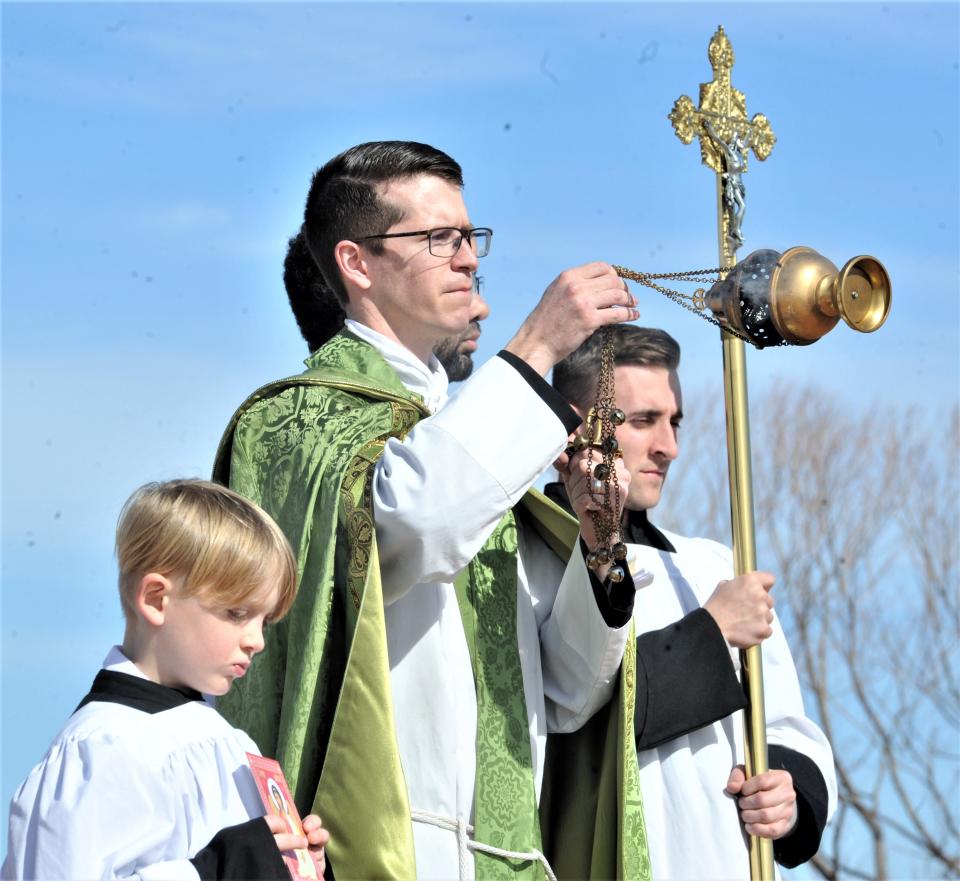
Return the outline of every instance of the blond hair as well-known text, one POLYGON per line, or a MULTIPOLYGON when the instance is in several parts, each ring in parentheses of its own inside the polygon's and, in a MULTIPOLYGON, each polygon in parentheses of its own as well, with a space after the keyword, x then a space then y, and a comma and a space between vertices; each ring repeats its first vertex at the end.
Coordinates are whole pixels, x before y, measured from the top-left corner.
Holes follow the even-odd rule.
POLYGON ((121 510, 116 533, 116 552, 119 570, 119 590, 125 615, 132 616, 136 586, 141 577, 152 572, 168 577, 177 576, 182 579, 180 594, 186 597, 195 596, 222 608, 241 606, 254 600, 268 586, 279 585, 278 600, 268 617, 275 621, 287 614, 296 594, 297 564, 287 539, 272 518, 256 504, 219 484, 197 479, 180 479, 146 484, 134 492, 121 510))

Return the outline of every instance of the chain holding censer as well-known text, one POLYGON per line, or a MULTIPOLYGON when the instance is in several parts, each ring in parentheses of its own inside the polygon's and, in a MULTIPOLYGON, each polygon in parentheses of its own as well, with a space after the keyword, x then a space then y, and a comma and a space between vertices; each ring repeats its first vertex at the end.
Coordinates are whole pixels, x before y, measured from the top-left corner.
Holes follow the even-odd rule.
POLYGON ((654 280, 671 280, 713 284, 723 277, 724 269, 716 268, 669 273, 648 273, 632 270, 620 265, 613 265, 613 268, 621 278, 626 278, 655 290, 682 307, 710 323, 723 328, 735 336, 752 345, 756 344, 746 336, 731 328, 714 317, 706 307, 705 292, 704 288, 697 288, 692 295, 683 293, 658 284, 654 280))

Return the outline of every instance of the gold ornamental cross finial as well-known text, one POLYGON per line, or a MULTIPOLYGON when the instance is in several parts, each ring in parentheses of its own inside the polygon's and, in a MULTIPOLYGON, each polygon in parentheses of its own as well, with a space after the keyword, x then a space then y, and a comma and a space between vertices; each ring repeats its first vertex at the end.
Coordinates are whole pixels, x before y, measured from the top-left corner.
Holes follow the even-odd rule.
POLYGON ((746 171, 746 150, 751 148, 759 160, 766 160, 777 141, 766 116, 757 113, 751 120, 747 119, 745 95, 731 85, 731 72, 734 62, 733 48, 721 25, 710 41, 708 55, 714 74, 713 81, 700 85, 700 107, 696 107, 688 96, 681 95, 668 116, 678 137, 688 145, 696 136, 700 139, 702 162, 718 173, 724 173, 724 151, 716 140, 731 144, 737 136, 744 144, 742 173, 746 171))
POLYGON ((742 227, 746 206, 746 188, 742 177, 747 172, 747 160, 749 149, 761 162, 770 155, 776 140, 767 118, 762 114, 756 114, 751 121, 747 119, 745 95, 731 85, 731 73, 734 62, 734 51, 721 25, 709 42, 708 55, 714 74, 714 80, 700 85, 700 107, 695 107, 689 96, 681 95, 668 116, 680 140, 688 144, 695 138, 699 138, 702 162, 717 173, 720 199, 719 230, 721 267, 734 266, 736 251, 744 242, 742 227))

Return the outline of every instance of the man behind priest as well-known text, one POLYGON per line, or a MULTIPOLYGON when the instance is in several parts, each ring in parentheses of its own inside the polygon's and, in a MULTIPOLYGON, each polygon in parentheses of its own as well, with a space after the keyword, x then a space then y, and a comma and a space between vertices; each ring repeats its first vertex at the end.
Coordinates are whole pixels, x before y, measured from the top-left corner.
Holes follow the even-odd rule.
POLYGON ((562 515, 526 491, 562 449, 578 418, 542 377, 599 326, 636 318, 635 301, 609 265, 597 263, 566 271, 555 280, 505 349, 474 374, 447 404, 447 378, 432 352, 438 341, 464 332, 474 311, 474 274, 491 241, 491 230, 472 227, 462 198, 460 166, 433 147, 409 142, 379 142, 352 147, 316 172, 306 204, 304 231, 309 249, 348 316, 343 330, 310 357, 306 373, 259 390, 239 409, 221 444, 215 473, 274 513, 299 555, 302 600, 267 640, 266 656, 221 710, 280 758, 301 811, 317 806, 331 832, 329 863, 340 878, 540 877, 537 804, 546 730, 574 731, 612 696, 633 606, 616 607, 604 585, 590 577, 579 549, 563 561, 555 554, 562 515))
MULTIPOLYGON (((622 325, 612 328, 616 406, 626 417, 616 433, 630 477, 622 527, 634 570, 652 574, 653 582, 637 591, 634 612, 637 629, 637 705, 635 730, 652 873, 657 881, 748 879, 748 857, 740 822, 750 834, 773 839, 775 860, 788 868, 810 859, 818 849, 823 829, 836 807, 837 793, 832 751, 823 733, 805 714, 794 663, 769 595, 774 576, 759 571, 734 578, 730 549, 706 539, 684 537, 653 526, 647 512, 658 504, 667 472, 679 453, 678 434, 683 412, 678 371, 681 350, 675 340, 663 330, 622 325), (762 643, 770 771, 744 781, 741 714, 746 702, 739 680, 738 649, 762 643)), ((554 368, 553 385, 582 414, 594 401, 602 340, 598 332, 554 368)), ((563 479, 576 508, 584 475, 575 459, 563 479)), ((546 493, 564 505, 566 493, 559 484, 548 485, 546 493)))

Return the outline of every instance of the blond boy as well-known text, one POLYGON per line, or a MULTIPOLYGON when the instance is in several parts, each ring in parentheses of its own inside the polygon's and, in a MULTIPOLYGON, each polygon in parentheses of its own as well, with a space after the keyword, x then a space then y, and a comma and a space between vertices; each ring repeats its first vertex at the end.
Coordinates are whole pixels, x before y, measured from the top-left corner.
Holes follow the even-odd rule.
POLYGON ((264 647, 263 626, 284 616, 292 604, 296 588, 296 565, 284 535, 259 507, 223 487, 197 479, 148 484, 135 492, 122 510, 116 538, 120 593, 126 624, 122 646, 112 647, 89 692, 13 797, 3 878, 290 879, 280 851, 309 847, 321 864, 327 835, 316 816, 304 818, 305 836, 291 834, 282 819, 265 814, 245 754, 260 752, 248 735, 231 727, 202 695, 224 695, 264 647))

